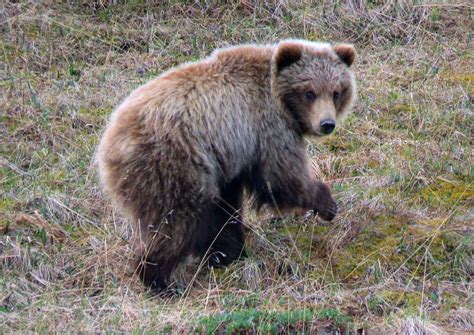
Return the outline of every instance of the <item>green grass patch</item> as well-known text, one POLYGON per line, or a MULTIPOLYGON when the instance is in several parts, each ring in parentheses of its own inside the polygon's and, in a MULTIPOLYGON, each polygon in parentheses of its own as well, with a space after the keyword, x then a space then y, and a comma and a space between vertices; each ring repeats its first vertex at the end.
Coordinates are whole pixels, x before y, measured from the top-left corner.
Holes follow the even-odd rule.
POLYGON ((217 332, 229 334, 242 333, 255 333, 272 334, 309 332, 312 327, 311 323, 319 321, 328 321, 333 325, 334 329, 351 326, 353 320, 348 316, 335 309, 329 308, 325 308, 318 310, 312 310, 272 311, 262 311, 253 309, 247 309, 203 317, 199 321, 195 331, 213 334, 217 332))

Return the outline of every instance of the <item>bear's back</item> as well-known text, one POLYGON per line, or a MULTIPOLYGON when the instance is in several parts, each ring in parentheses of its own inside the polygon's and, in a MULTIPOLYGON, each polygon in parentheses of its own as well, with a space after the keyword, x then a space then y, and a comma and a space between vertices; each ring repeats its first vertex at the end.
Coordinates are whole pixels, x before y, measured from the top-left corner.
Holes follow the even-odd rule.
POLYGON ((214 167, 216 173, 225 179, 232 179, 247 165, 252 164, 256 157, 260 119, 260 111, 269 108, 270 70, 271 49, 264 47, 243 46, 219 50, 214 53, 208 58, 195 63, 185 64, 162 74, 157 78, 136 89, 114 112, 109 129, 114 134, 110 140, 117 149, 113 157, 132 157, 143 148, 150 148, 150 142, 157 151, 164 150, 171 145, 178 146, 189 152, 197 152, 208 160, 208 164, 214 167))

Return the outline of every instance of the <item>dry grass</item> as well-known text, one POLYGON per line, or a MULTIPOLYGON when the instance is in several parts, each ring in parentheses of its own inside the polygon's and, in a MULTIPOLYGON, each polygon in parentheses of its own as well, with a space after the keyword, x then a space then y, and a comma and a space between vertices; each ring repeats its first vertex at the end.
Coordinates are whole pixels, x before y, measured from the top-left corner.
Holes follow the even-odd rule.
POLYGON ((0 221, 1 225, 0 328, 4 332, 193 332, 302 333, 361 332, 418 334, 467 333, 474 328, 472 292, 473 261, 474 181, 473 148, 474 143, 472 10, 466 2, 435 5, 348 1, 330 1, 318 5, 287 1, 231 1, 219 7, 208 2, 172 1, 145 4, 141 1, 99 1, 73 5, 20 2, 0 5, 1 62, 0 159, 0 221), (216 47, 246 42, 270 42, 289 37, 354 42, 360 54, 355 69, 360 92, 355 111, 335 134, 317 143, 307 142, 317 176, 331 184, 342 209, 335 222, 327 225, 309 217, 290 217, 271 221, 269 214, 249 216, 248 258, 224 270, 199 269, 199 260, 191 260, 174 277, 183 290, 183 297, 163 300, 148 296, 126 266, 132 251, 127 243, 128 229, 100 193, 91 164, 93 152, 110 112, 132 89, 175 64, 204 57, 216 47))

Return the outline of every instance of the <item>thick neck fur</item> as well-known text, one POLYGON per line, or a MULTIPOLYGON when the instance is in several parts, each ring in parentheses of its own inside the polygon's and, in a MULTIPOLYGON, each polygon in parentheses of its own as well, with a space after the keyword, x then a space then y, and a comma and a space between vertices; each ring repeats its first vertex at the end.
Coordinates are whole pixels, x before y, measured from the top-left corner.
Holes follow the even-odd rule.
MULTIPOLYGON (((273 111, 281 113, 285 119, 291 119, 291 113, 283 102, 282 98, 276 89, 277 73, 274 57, 277 45, 269 45, 261 46, 249 45, 248 47, 242 46, 218 50, 211 56, 210 60, 216 60, 218 65, 222 66, 222 72, 232 76, 238 74, 241 80, 246 77, 254 83, 258 83, 262 90, 263 98, 269 103, 274 105, 273 111), (242 73, 247 75, 242 77, 242 73)), ((295 124, 296 130, 300 132, 299 128, 293 120, 289 121, 295 124)))

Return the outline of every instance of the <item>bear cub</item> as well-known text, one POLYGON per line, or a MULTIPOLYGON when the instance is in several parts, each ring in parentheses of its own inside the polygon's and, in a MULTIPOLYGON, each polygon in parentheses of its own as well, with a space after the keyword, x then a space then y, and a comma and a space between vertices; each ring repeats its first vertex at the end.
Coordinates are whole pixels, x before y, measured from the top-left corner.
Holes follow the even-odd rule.
POLYGON ((146 286, 158 291, 166 289, 172 272, 179 263, 191 254, 205 256, 210 266, 226 266, 243 255, 244 235, 242 220, 242 203, 244 192, 252 195, 258 208, 264 205, 285 210, 293 208, 312 210, 325 220, 331 220, 336 216, 337 207, 327 186, 311 176, 305 149, 304 135, 323 136, 331 133, 340 119, 349 109, 355 97, 354 75, 350 69, 356 55, 353 46, 346 44, 335 45, 298 40, 285 40, 274 45, 244 45, 216 50, 210 57, 169 70, 132 92, 113 113, 98 148, 97 159, 102 186, 120 212, 134 228, 134 245, 137 257, 137 272, 146 286))

